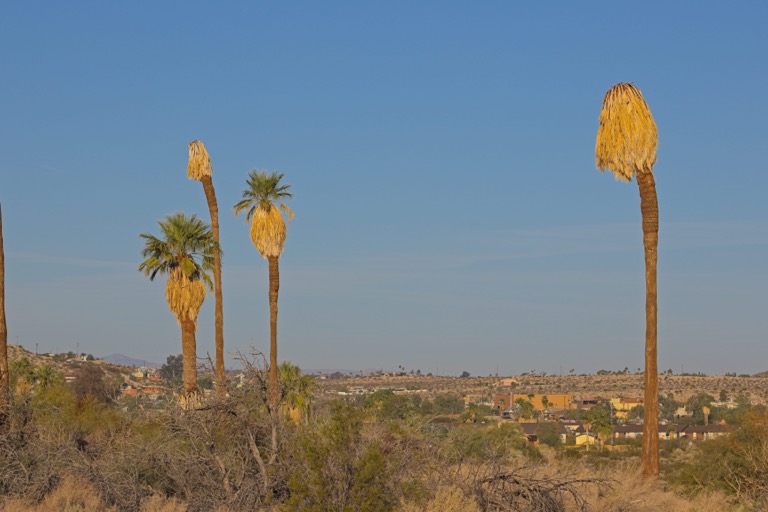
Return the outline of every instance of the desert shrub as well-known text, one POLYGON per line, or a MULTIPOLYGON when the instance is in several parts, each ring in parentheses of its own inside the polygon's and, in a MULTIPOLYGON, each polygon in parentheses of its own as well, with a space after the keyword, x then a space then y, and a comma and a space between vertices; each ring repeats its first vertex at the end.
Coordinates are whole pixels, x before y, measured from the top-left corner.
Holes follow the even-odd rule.
POLYGON ((516 424, 504 422, 497 425, 484 426, 476 425, 462 425, 454 429, 449 435, 446 441, 444 451, 447 462, 453 464, 465 461, 476 462, 501 463, 511 457, 524 454, 529 455, 534 455, 535 449, 531 447, 516 424))
POLYGON ((678 470, 675 476, 675 482, 689 489, 699 491, 722 491, 732 495, 741 502, 754 505, 756 509, 763 510, 768 509, 768 414, 755 411, 746 415, 740 429, 727 436, 696 444, 697 452, 692 461, 678 470))
POLYGON ((71 385, 78 399, 82 400, 88 397, 103 402, 109 402, 115 399, 119 395, 118 384, 114 379, 107 379, 105 373, 101 367, 93 364, 83 364, 75 372, 75 379, 71 385))
POLYGON ((333 405, 331 414, 318 425, 299 434, 295 447, 292 451, 288 485, 290 496, 283 509, 287 511, 308 512, 340 511, 383 512, 393 510, 397 502, 397 494, 393 488, 393 475, 395 468, 390 457, 385 456, 379 441, 365 438, 363 434, 363 412, 339 402, 333 405))
POLYGON ((433 412, 436 414, 459 414, 463 412, 465 407, 465 404, 462 398, 456 395, 450 394, 437 395, 432 402, 433 406, 433 412))
POLYGON ((416 411, 412 399, 404 395, 395 395, 392 390, 379 390, 366 397, 363 402, 363 407, 371 414, 380 421, 391 420, 400 420, 404 419, 416 411))
POLYGON ((538 439, 542 444, 557 448, 562 446, 562 444, 558 426, 559 424, 551 422, 541 424, 537 432, 538 439))

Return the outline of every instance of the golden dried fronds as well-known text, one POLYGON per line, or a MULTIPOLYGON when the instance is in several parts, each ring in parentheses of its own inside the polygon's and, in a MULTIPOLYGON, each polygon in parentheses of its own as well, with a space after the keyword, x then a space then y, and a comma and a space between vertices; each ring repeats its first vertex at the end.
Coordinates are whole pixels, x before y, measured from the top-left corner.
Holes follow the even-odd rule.
POLYGON ((181 272, 172 272, 166 284, 166 296, 169 308, 176 316, 179 323, 185 319, 196 321, 200 309, 206 296, 206 289, 204 283, 198 280, 191 280, 181 272))
POLYGON ((605 95, 599 118, 599 125, 596 143, 596 165, 602 172, 607 168, 613 172, 616 178, 625 181, 631 180, 635 173, 640 170, 650 172, 656 160, 658 138, 656 125, 649 109, 639 89, 630 83, 619 83, 611 88, 605 95))
POLYGON ((189 144, 188 151, 189 151, 188 172, 188 177, 194 180, 201 181, 204 176, 212 177, 212 170, 209 155, 203 143, 199 140, 195 140, 189 144))
MULTIPOLYGON (((259 205, 254 211, 251 223, 250 236, 256 248, 262 255, 265 259, 269 257, 280 257, 285 243, 287 228, 279 207, 272 205, 267 209, 259 205)), ((288 211, 292 218, 292 213, 283 204, 282 207, 288 211)))
POLYGON ((182 393, 174 395, 177 400, 179 405, 182 409, 187 411, 196 409, 200 407, 204 404, 204 395, 202 391, 198 389, 195 389, 191 391, 186 391, 182 393))

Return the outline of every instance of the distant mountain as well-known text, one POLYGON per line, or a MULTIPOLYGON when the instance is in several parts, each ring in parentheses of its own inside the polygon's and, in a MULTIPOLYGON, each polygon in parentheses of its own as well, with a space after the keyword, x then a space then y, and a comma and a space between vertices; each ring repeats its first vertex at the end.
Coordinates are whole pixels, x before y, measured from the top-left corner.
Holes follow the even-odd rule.
POLYGON ((141 359, 132 358, 123 354, 118 354, 117 353, 104 356, 99 358, 112 364, 130 367, 139 367, 144 366, 158 369, 162 367, 162 364, 141 359))
POLYGON ((349 374, 358 375, 368 375, 376 373, 381 369, 350 370, 346 369, 308 369, 306 370, 302 369, 303 373, 314 375, 330 375, 336 373, 340 373, 344 375, 351 375, 349 374))

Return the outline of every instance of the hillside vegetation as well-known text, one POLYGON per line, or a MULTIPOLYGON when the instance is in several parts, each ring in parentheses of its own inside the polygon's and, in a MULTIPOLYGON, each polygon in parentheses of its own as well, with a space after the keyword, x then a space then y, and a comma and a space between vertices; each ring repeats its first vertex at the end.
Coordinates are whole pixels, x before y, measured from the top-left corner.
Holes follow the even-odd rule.
MULTIPOLYGON (((705 442, 677 441, 662 444, 662 478, 658 483, 644 482, 639 475, 638 445, 629 443, 615 450, 528 441, 516 423, 504 421, 475 404, 465 408, 463 396, 488 387, 493 379, 433 377, 413 382, 409 376, 317 381, 288 364, 280 365, 279 409, 269 414, 268 377, 263 358, 258 355, 242 359, 243 371, 238 383, 230 382, 227 396, 183 407, 175 400, 164 400, 152 409, 123 398, 93 394, 63 380, 64 361, 51 376, 40 371, 48 359, 33 358, 27 374, 13 374, 13 401, 0 431, 0 484, 5 510, 26 511, 66 510, 167 511, 466 511, 627 511, 688 510, 696 512, 766 510, 768 414, 758 405, 740 417, 741 429, 725 438, 705 442), (385 390, 341 399, 326 390, 362 383, 403 387, 432 386, 429 392, 404 395, 385 390)), ((522 377, 516 387, 558 385, 588 377, 522 377)), ((592 376, 593 383, 619 378, 633 383, 636 376, 592 376)), ((92 368, 107 367, 97 362, 82 362, 92 368)))

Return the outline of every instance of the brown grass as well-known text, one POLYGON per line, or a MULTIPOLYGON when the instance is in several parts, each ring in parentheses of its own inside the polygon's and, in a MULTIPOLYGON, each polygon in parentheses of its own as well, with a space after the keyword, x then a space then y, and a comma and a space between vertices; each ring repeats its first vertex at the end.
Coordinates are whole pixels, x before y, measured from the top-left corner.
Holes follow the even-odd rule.
POLYGON ((472 497, 467 496, 457 485, 451 486, 441 486, 437 491, 434 497, 426 503, 423 507, 411 502, 401 504, 400 512, 481 512, 480 508, 472 497))
POLYGON ((682 512, 721 512, 740 509, 731 503, 724 494, 720 493, 703 494, 694 496, 684 496, 664 487, 662 482, 642 478, 639 469, 630 466, 622 469, 604 472, 602 476, 614 480, 613 488, 608 492, 601 494, 594 494, 588 498, 591 505, 590 510, 596 512, 610 512, 621 511, 644 512, 671 511, 682 512))
POLYGON ((188 172, 188 177, 194 180, 201 181, 204 176, 212 176, 212 169, 209 155, 203 143, 199 140, 195 140, 189 144, 188 151, 189 151, 188 172))
POLYGON ((16 499, 9 500, 4 503, 3 511, 12 512, 83 512, 98 511, 111 512, 117 510, 113 507, 107 507, 96 490, 90 483, 77 480, 71 476, 66 476, 56 488, 44 498, 40 504, 31 504, 22 500, 16 499))
POLYGON ((644 99, 640 90, 631 83, 619 83, 608 90, 604 98, 599 118, 599 126, 596 143, 596 165, 602 172, 607 168, 612 171, 617 179, 624 181, 630 181, 637 170, 650 171, 655 163, 658 139, 657 128, 649 108, 644 99))
MULTIPOLYGON (((33 504, 20 499, 11 499, 4 502, 2 510, 8 512, 117 512, 117 508, 107 506, 93 485, 86 481, 79 480, 71 476, 66 476, 59 485, 38 504, 33 504)), ((141 512, 188 512, 189 506, 177 498, 152 495, 141 502, 141 512)), ((230 512, 227 507, 218 507, 214 512, 230 512)))

